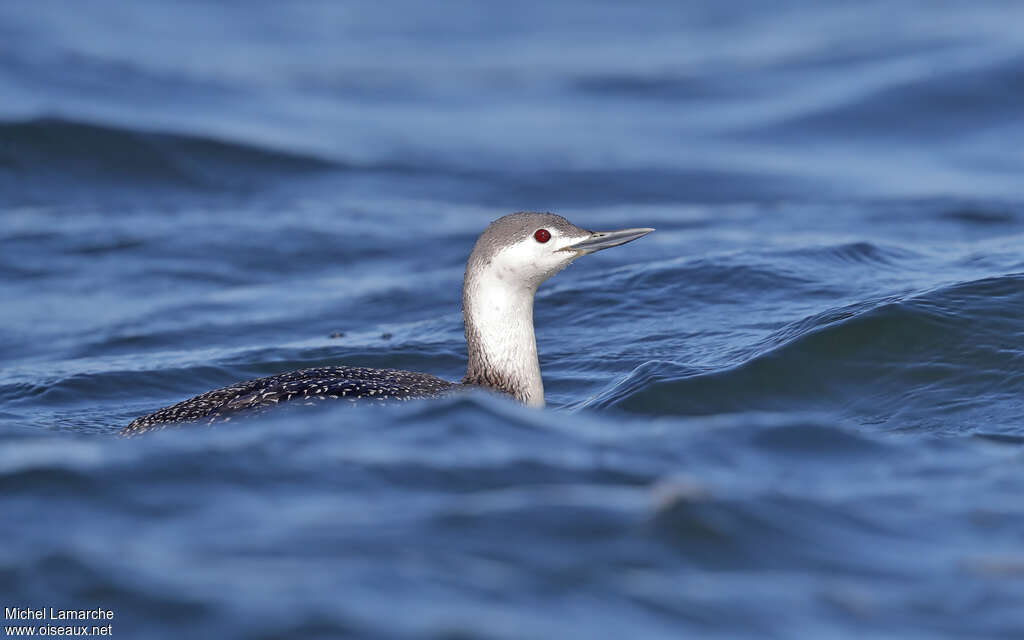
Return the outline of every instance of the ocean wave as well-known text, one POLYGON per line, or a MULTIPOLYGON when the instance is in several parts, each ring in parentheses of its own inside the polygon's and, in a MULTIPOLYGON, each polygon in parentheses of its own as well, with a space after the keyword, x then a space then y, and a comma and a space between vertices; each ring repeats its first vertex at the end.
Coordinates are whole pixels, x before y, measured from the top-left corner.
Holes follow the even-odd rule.
POLYGON ((7 195, 27 192, 35 194, 80 189, 94 190, 162 186, 208 191, 258 188, 274 180, 341 169, 364 176, 401 176, 415 193, 440 191, 450 198, 464 197, 475 202, 520 202, 524 193, 550 207, 565 205, 607 205, 611 203, 715 202, 749 198, 784 198, 807 191, 807 181, 788 175, 736 170, 658 166, 614 169, 509 167, 484 169, 430 155, 419 157, 405 153, 352 163, 324 157, 195 134, 165 132, 58 117, 44 117, 0 123, 0 190, 7 195))
POLYGON ((614 407, 631 412, 650 414, 701 415, 752 410, 797 411, 835 410, 862 423, 885 424, 899 414, 902 429, 934 425, 939 415, 963 414, 959 424, 994 430, 1019 429, 1020 392, 1024 383, 1024 349, 1016 338, 1024 333, 1024 274, 1017 273, 954 284, 909 296, 880 298, 829 309, 785 326, 752 348, 745 360, 733 366, 695 371, 672 361, 650 361, 639 366, 624 379, 589 402, 587 406, 614 407))
POLYGON ((245 186, 269 175, 303 173, 338 168, 341 164, 324 158, 198 135, 160 132, 57 118, 38 118, 28 120, 1 122, 0 128, 0 184, 10 181, 12 186, 27 181, 47 184, 54 188, 72 183, 133 185, 141 183, 147 185, 162 184, 206 189, 245 186))
POLYGON ((800 258, 811 260, 816 265, 823 263, 834 263, 842 265, 851 264, 890 266, 901 265, 914 258, 919 257, 917 253, 895 246, 889 246, 863 241, 811 248, 801 249, 799 253, 800 258))
POLYGON ((746 132, 753 135, 785 138, 789 141, 830 135, 883 136, 890 145, 894 137, 926 144, 978 133, 981 125, 987 130, 1003 127, 1017 128, 1020 123, 1017 106, 1022 98, 1021 83, 1024 58, 1017 56, 1006 59, 986 60, 973 66, 936 69, 934 73, 921 74, 880 86, 869 83, 863 91, 831 104, 809 106, 805 112, 776 121, 757 124, 746 132))
POLYGON ((1016 225, 1020 223, 1024 217, 1020 212, 1010 209, 1006 205, 998 206, 963 206, 946 210, 940 213, 939 218, 974 226, 1016 225))

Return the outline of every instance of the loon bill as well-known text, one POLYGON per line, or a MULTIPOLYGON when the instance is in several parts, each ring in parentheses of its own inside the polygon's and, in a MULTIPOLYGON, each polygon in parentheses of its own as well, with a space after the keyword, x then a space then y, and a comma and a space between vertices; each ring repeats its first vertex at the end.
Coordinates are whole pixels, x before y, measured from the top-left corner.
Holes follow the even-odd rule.
POLYGON ((533 318, 534 295, 541 284, 583 255, 628 243, 650 233, 653 228, 632 228, 597 233, 577 227, 561 216, 548 213, 519 212, 494 220, 478 239, 468 259, 463 286, 463 313, 468 355, 467 373, 459 384, 429 374, 396 370, 339 366, 312 368, 250 380, 199 395, 139 418, 121 430, 121 435, 129 436, 178 423, 211 423, 228 420, 237 412, 266 408, 288 401, 310 403, 329 400, 370 401, 404 400, 444 396, 464 386, 481 386, 511 395, 528 406, 544 407, 544 392, 536 345, 533 318))

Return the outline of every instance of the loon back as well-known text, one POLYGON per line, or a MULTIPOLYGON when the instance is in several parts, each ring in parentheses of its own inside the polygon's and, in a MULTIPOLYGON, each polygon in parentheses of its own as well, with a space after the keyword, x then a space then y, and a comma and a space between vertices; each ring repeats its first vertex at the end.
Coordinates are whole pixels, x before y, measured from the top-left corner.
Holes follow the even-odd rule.
POLYGON ((171 424, 227 421, 239 411, 257 411, 288 401, 309 404, 330 400, 368 401, 377 402, 439 397, 466 386, 480 386, 511 395, 529 406, 544 406, 544 394, 533 323, 533 301, 538 286, 583 255, 627 243, 654 231, 645 227, 598 233, 577 227, 561 216, 548 213, 516 213, 494 220, 478 239, 468 260, 463 287, 463 313, 468 356, 467 372, 460 385, 428 374, 396 370, 337 366, 307 369, 241 382, 225 388, 210 391, 132 421, 120 434, 129 436, 171 424))
POLYGON ((231 386, 207 392, 136 419, 121 430, 120 435, 129 436, 168 426, 173 423, 204 423, 227 422, 236 413, 270 408, 282 402, 299 402, 313 404, 328 400, 369 401, 382 402, 437 397, 448 394, 459 385, 428 374, 391 369, 332 366, 299 370, 240 382, 231 386))

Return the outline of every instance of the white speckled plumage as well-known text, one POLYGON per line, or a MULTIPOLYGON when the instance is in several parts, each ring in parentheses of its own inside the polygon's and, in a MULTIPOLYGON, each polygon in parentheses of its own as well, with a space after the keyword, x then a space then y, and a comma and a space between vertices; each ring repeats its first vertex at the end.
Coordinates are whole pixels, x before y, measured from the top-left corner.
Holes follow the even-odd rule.
POLYGON ((464 320, 468 355, 467 372, 460 385, 428 374, 397 370, 339 366, 312 368, 245 381, 225 388, 210 391, 136 419, 120 432, 127 437, 173 424, 225 422, 240 411, 255 411, 302 399, 304 405, 337 400, 383 402, 435 397, 448 394, 464 386, 481 386, 509 394, 529 406, 544 406, 544 395, 533 324, 533 300, 538 286, 582 255, 629 242, 654 230, 645 228, 595 233, 575 226, 563 217, 547 213, 516 213, 495 220, 478 239, 468 260, 463 289, 464 320), (542 242, 533 234, 542 228, 551 236, 542 242))

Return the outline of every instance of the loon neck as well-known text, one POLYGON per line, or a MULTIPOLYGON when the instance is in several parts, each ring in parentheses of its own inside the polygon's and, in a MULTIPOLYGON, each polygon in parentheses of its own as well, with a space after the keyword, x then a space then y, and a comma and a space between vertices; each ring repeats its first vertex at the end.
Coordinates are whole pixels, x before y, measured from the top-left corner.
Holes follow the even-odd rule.
POLYGON ((544 392, 537 351, 533 319, 533 305, 536 285, 522 282, 513 273, 501 272, 490 264, 479 270, 467 269, 463 291, 463 311, 468 354, 468 367, 463 383, 485 386, 510 394, 526 405, 540 407, 544 406, 544 392))

